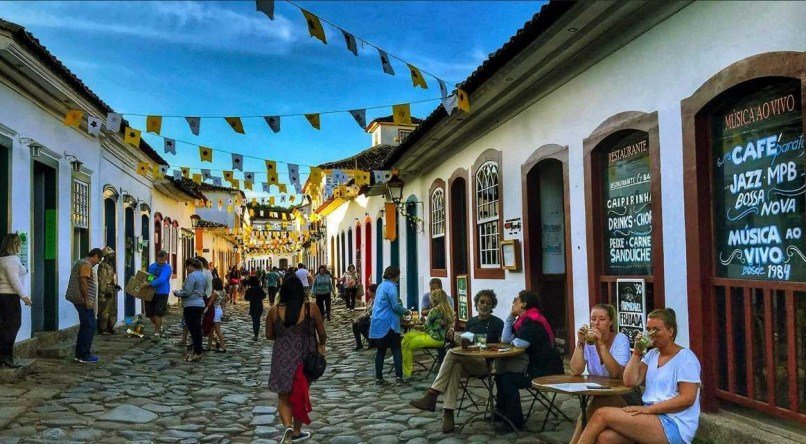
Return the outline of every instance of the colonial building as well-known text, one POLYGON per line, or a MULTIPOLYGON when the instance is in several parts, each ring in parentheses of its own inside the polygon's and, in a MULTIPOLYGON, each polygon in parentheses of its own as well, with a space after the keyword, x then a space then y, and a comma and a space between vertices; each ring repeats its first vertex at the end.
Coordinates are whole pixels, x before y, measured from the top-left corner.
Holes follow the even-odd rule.
MULTIPOLYGON (((111 109, 37 40, 20 26, 0 19, 0 104, 0 203, 0 234, 15 230, 24 236, 23 261, 30 271, 26 284, 33 302, 32 308, 23 308, 22 325, 17 341, 28 339, 35 333, 53 331, 77 325, 78 319, 74 308, 64 297, 73 262, 95 247, 111 246, 117 253, 117 269, 121 282, 153 257, 150 239, 152 178, 136 174, 137 162, 147 162, 152 165, 168 165, 145 141, 137 148, 123 143, 122 133, 102 130, 92 134, 85 117, 79 127, 65 126, 63 120, 68 109, 76 109, 104 120, 111 109)), ((120 318, 135 314, 140 308, 133 298, 120 295, 118 314, 120 318)))
POLYGON ((500 297, 496 315, 506 316, 510 301, 525 287, 543 295, 546 314, 558 337, 572 342, 575 329, 588 321, 590 307, 599 301, 617 305, 621 328, 631 333, 642 329, 645 313, 666 306, 677 312, 677 342, 693 349, 702 362, 703 406, 708 411, 739 405, 777 417, 804 422, 806 363, 802 338, 806 319, 806 250, 802 234, 804 219, 803 102, 806 95, 806 36, 799 32, 806 4, 798 2, 615 2, 551 2, 458 86, 469 95, 471 112, 448 112, 440 106, 374 168, 398 168, 405 184, 391 243, 381 236, 390 217, 385 197, 363 194, 335 208, 327 207, 328 261, 338 270, 360 260, 363 273, 374 281, 384 266, 398 263, 402 269, 401 296, 412 306, 429 278, 438 277, 455 297, 460 318, 473 315, 472 294, 491 287, 500 297))

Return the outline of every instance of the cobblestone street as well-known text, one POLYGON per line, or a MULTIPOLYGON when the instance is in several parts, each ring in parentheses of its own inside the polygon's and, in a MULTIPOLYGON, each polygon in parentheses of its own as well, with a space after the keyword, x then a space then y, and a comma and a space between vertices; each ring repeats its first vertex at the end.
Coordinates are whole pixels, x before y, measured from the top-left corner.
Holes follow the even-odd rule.
MULTIPOLYGON (((275 395, 266 389, 272 344, 264 339, 254 344, 245 303, 230 311, 230 319, 223 324, 228 346, 228 353, 210 353, 198 363, 184 363, 178 342, 181 332, 176 307, 169 318, 168 339, 158 344, 135 338, 96 336, 95 347, 102 360, 98 365, 74 363, 70 360, 38 360, 33 371, 23 382, 2 385, 0 393, 0 417, 6 425, 0 432, 0 443, 55 442, 275 442, 283 430, 275 409, 275 395)), ((461 434, 447 435, 440 433, 441 414, 418 411, 408 406, 408 401, 420 397, 433 378, 425 379, 422 369, 404 386, 374 387, 373 350, 355 351, 347 312, 340 306, 326 327, 330 336, 327 373, 311 389, 313 442, 333 443, 382 442, 566 442, 570 436, 570 424, 561 424, 559 431, 545 432, 539 436, 534 432, 496 434, 488 423, 472 423, 461 434)), ((529 420, 528 429, 537 430, 543 415, 539 411, 529 420)), ((471 412, 462 412, 456 421, 460 427, 471 412)), ((565 401, 568 413, 575 413, 572 402, 565 401)), ((549 421, 548 431, 555 426, 549 421)))

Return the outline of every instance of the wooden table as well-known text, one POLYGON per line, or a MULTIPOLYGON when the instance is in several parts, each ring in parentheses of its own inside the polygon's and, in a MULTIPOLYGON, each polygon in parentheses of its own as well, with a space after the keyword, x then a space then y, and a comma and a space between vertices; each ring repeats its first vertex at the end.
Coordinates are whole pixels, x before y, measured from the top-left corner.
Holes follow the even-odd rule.
MULTIPOLYGON (((539 391, 571 395, 577 397, 580 404, 582 419, 582 424, 583 430, 587 423, 587 407, 590 397, 622 395, 632 392, 636 388, 623 385, 622 379, 617 379, 599 376, 552 375, 535 378, 532 382, 532 386, 539 391), (581 391, 568 391, 551 386, 555 384, 565 384, 568 383, 579 383, 598 384, 609 387, 609 389, 593 389, 581 391)), ((544 420, 544 426, 551 410, 550 408, 544 420)))
POLYGON ((497 416, 507 423, 517 432, 517 429, 511 421, 505 416, 495 411, 493 388, 492 362, 497 359, 512 357, 525 353, 525 349, 516 347, 503 343, 489 343, 485 349, 470 350, 457 347, 450 349, 450 353, 462 358, 477 358, 485 359, 488 383, 486 384, 488 391, 488 397, 484 411, 474 415, 462 426, 461 430, 470 423, 478 418, 487 419, 488 415, 490 420, 494 420, 495 416, 497 416), (492 346, 500 348, 510 348, 506 351, 493 351, 488 348, 492 346))

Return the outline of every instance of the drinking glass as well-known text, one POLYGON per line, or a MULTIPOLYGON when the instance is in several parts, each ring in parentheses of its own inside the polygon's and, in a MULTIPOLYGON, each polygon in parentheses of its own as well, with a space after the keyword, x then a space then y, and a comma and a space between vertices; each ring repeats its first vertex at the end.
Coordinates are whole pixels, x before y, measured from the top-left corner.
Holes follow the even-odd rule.
POLYGON ((487 334, 475 334, 475 339, 476 345, 478 345, 482 348, 486 347, 487 334))

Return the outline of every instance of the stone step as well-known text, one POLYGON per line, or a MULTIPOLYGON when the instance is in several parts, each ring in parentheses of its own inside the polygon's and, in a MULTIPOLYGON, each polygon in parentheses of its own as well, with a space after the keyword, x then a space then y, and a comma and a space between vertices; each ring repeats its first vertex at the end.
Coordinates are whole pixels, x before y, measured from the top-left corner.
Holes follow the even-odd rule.
POLYGON ((19 368, 13 369, 4 367, 0 369, 0 383, 13 383, 21 381, 28 374, 32 372, 36 361, 33 359, 24 359, 16 358, 15 363, 23 365, 19 368))
POLYGON ((806 443, 806 433, 799 427, 767 417, 756 417, 755 413, 737 412, 722 410, 715 414, 701 412, 699 426, 696 434, 695 441, 709 443, 741 443, 745 444, 778 443, 806 443))
POLYGON ((62 359, 74 356, 75 342, 61 342, 56 344, 41 348, 37 351, 37 355, 42 358, 51 359, 62 359))

